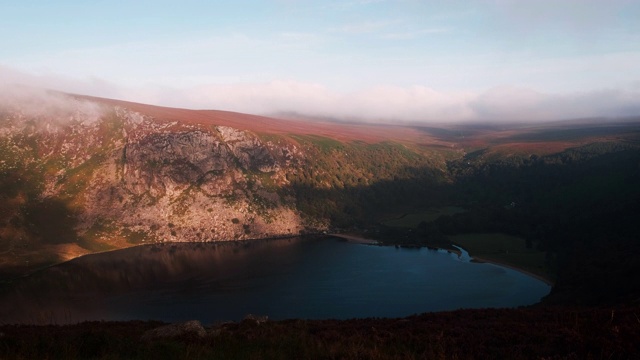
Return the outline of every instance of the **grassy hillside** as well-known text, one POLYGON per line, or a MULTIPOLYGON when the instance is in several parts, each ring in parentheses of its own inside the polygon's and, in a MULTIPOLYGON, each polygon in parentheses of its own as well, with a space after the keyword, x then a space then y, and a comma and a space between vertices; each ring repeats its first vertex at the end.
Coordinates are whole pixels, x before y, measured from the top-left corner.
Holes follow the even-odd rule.
POLYGON ((446 182, 446 173, 440 164, 444 163, 442 155, 426 149, 417 151, 399 143, 387 142, 370 144, 362 142, 353 142, 345 143, 317 136, 291 136, 299 142, 305 151, 307 160, 306 166, 288 176, 289 185, 283 190, 295 194, 297 207, 307 217, 319 219, 328 219, 333 227, 369 226, 384 212, 409 207, 423 206, 430 202, 436 204, 435 194, 438 187, 446 182))

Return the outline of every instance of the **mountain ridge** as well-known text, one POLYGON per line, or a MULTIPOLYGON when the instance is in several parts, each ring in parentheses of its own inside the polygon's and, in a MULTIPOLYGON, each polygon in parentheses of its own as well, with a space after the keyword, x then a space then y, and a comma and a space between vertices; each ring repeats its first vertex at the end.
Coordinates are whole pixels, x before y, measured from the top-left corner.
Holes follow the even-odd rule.
POLYGON ((71 95, 76 98, 87 100, 114 106, 119 106, 154 117, 156 119, 166 121, 178 121, 188 123, 204 125, 223 125, 260 133, 285 135, 289 134, 326 136, 343 141, 355 141, 376 142, 392 140, 417 142, 424 141, 436 141, 432 137, 413 129, 409 126, 402 126, 387 124, 350 123, 338 123, 329 121, 294 118, 274 117, 219 110, 198 110, 150 105, 127 101, 80 95, 71 95))
MULTIPOLYGON (((5 204, 0 208, 0 256, 10 271, 19 273, 84 254, 151 242, 236 240, 297 235, 302 233, 326 231, 345 206, 359 207, 347 199, 352 205, 321 204, 305 195, 322 188, 362 186, 382 179, 413 176, 403 168, 420 168, 433 161, 416 141, 429 141, 430 136, 416 130, 393 126, 367 125, 341 125, 277 119, 223 111, 178 109, 52 92, 45 92, 19 98, 0 109, 0 150, 4 158, 0 164, 0 195, 5 204), (382 172, 372 166, 376 160, 393 160, 382 172)), ((444 160, 438 156, 435 161, 444 167, 444 160)))

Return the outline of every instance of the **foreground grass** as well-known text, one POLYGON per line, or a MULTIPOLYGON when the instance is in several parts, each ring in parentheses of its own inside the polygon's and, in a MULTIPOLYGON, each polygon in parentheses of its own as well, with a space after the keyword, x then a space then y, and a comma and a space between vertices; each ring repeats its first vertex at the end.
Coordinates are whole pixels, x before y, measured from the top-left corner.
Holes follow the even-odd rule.
POLYGON ((542 277, 551 281, 554 279, 545 263, 545 253, 535 249, 527 248, 525 239, 500 233, 473 233, 450 236, 449 238, 452 243, 460 246, 469 252, 471 256, 480 260, 484 260, 494 262, 511 266, 542 277))
POLYGON ((426 314, 398 319, 316 320, 293 320, 259 323, 248 320, 238 323, 230 323, 209 327, 204 337, 190 336, 149 340, 141 340, 144 333, 163 324, 156 322, 95 322, 64 326, 0 326, 0 358, 23 359, 69 359, 73 358, 94 359, 251 359, 519 359, 631 359, 640 357, 640 307, 620 308, 562 308, 535 307, 520 309, 465 310, 426 314))

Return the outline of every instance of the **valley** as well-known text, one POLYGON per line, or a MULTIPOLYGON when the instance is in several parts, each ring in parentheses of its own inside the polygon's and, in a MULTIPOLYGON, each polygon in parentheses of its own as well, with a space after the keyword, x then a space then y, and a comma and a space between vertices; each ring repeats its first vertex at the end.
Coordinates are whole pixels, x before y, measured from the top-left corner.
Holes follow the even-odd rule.
POLYGON ((615 264, 616 255, 636 250, 639 191, 640 123, 637 119, 590 119, 565 122, 500 124, 389 125, 271 118, 223 111, 175 109, 100 98, 46 92, 39 95, 42 104, 28 109, 19 103, 7 105, 0 113, 1 144, 0 273, 5 281, 78 256, 139 245, 172 242, 207 242, 275 238, 328 232, 354 234, 390 245, 446 247, 456 242, 488 260, 506 263, 558 281, 547 301, 578 303, 632 301, 640 297, 638 280, 619 275, 639 266, 635 261, 615 264), (515 237, 524 244, 515 252, 490 246, 497 236, 515 237), (618 281, 609 281, 608 270, 616 274, 618 281), (606 286, 612 290, 602 293, 599 286, 606 286))
POLYGON ((640 1, 390 1, 386 0, 298 1, 85 2, 36 0, 0 2, 3 35, 0 56, 0 359, 525 359, 529 360, 640 359, 640 25, 640 1))

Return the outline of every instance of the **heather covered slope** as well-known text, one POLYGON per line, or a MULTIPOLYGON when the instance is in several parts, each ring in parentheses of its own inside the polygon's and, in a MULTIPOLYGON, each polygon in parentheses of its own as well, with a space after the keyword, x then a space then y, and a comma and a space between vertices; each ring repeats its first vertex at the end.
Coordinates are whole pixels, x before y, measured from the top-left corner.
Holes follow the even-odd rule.
POLYGON ((103 104, 125 108, 147 115, 161 121, 176 121, 183 123, 205 125, 221 125, 262 134, 274 134, 287 135, 291 134, 306 135, 314 135, 347 142, 352 141, 363 141, 371 143, 383 141, 400 141, 409 143, 446 144, 427 133, 411 127, 385 124, 347 123, 340 123, 317 120, 302 120, 252 115, 228 111, 212 110, 196 110, 164 107, 117 100, 83 96, 75 96, 79 99, 84 99, 103 104))

